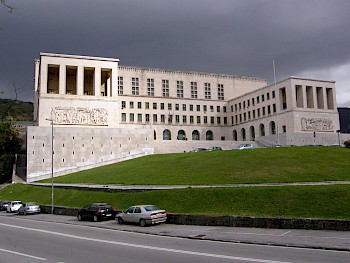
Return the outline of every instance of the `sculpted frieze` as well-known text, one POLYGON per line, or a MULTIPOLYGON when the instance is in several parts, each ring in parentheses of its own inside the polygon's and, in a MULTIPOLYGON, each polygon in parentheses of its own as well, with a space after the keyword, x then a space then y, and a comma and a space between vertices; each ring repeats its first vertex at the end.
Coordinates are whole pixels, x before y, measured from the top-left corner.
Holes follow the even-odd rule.
POLYGON ((52 117, 55 124, 60 124, 83 125, 89 125, 100 126, 107 125, 108 113, 107 109, 100 108, 96 108, 90 109, 86 108, 64 107, 55 107, 52 111, 52 117))
POLYGON ((302 119, 301 117, 301 127, 302 131, 317 131, 322 132, 332 131, 334 130, 333 126, 333 122, 331 119, 321 118, 307 118, 303 117, 302 119))

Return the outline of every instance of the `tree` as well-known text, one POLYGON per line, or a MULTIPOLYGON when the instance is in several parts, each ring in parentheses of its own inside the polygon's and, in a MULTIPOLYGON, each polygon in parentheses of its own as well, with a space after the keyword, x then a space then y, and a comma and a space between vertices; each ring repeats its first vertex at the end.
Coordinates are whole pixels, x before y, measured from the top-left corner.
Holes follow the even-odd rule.
POLYGON ((0 0, 0 3, 7 8, 10 13, 12 13, 14 9, 14 7, 6 3, 5 0, 0 0))
POLYGON ((12 127, 10 123, 2 122, 0 124, 0 183, 4 183, 10 180, 12 176, 12 169, 15 159, 15 154, 21 151, 22 140, 19 136, 18 132, 12 127))

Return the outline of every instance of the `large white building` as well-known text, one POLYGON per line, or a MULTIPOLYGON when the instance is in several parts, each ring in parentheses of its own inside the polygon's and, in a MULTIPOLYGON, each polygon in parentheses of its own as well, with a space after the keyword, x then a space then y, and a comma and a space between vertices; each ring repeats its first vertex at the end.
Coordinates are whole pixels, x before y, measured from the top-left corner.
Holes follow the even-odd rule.
POLYGON ((51 176, 51 136, 52 130, 54 141, 53 148, 54 170, 55 176, 153 153, 183 152, 198 147, 220 146, 225 149, 231 149, 243 141, 249 141, 259 146, 286 145, 332 145, 338 143, 336 132, 339 128, 339 119, 336 105, 335 82, 294 77, 269 85, 264 79, 228 75, 124 66, 120 66, 118 59, 42 53, 35 63, 35 83, 34 116, 37 126, 27 128, 27 181, 33 181, 51 176))

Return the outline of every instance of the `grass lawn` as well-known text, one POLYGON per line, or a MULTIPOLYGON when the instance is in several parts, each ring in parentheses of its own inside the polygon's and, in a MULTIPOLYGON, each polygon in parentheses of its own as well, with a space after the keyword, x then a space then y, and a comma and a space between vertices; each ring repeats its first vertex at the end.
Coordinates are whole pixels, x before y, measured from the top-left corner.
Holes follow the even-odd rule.
MULTIPOLYGON (((329 186, 299 186, 277 187, 258 187, 224 188, 196 189, 191 188, 176 190, 163 190, 147 192, 131 193, 114 193, 91 191, 60 189, 55 189, 55 206, 81 207, 91 202, 109 202, 116 210, 121 210, 125 209, 131 205, 140 204, 155 204, 171 213, 191 214, 226 215, 268 217, 311 218, 346 219, 350 219, 350 212, 349 208, 350 200, 350 185, 333 185, 329 186)), ((18 199, 24 202, 35 201, 41 204, 51 205, 51 188, 18 184, 7 186, 0 191, 0 199, 5 200, 11 200, 18 199)))
POLYGON ((57 178, 55 178, 55 182, 60 183, 116 184, 137 185, 204 185, 250 183, 306 182, 335 181, 350 180, 350 149, 336 147, 288 147, 245 150, 237 150, 214 152, 182 153, 176 154, 151 155, 106 166, 79 172, 57 178))

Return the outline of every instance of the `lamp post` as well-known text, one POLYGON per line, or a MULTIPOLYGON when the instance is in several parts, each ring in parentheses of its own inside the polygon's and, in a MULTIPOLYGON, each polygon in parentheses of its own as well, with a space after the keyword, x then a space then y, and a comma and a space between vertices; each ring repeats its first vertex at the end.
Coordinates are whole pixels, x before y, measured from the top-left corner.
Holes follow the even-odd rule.
POLYGON ((47 118, 46 120, 50 121, 51 123, 51 202, 51 214, 54 214, 54 177, 53 168, 54 158, 53 153, 54 155, 53 146, 53 125, 54 123, 52 117, 51 119, 47 118))

